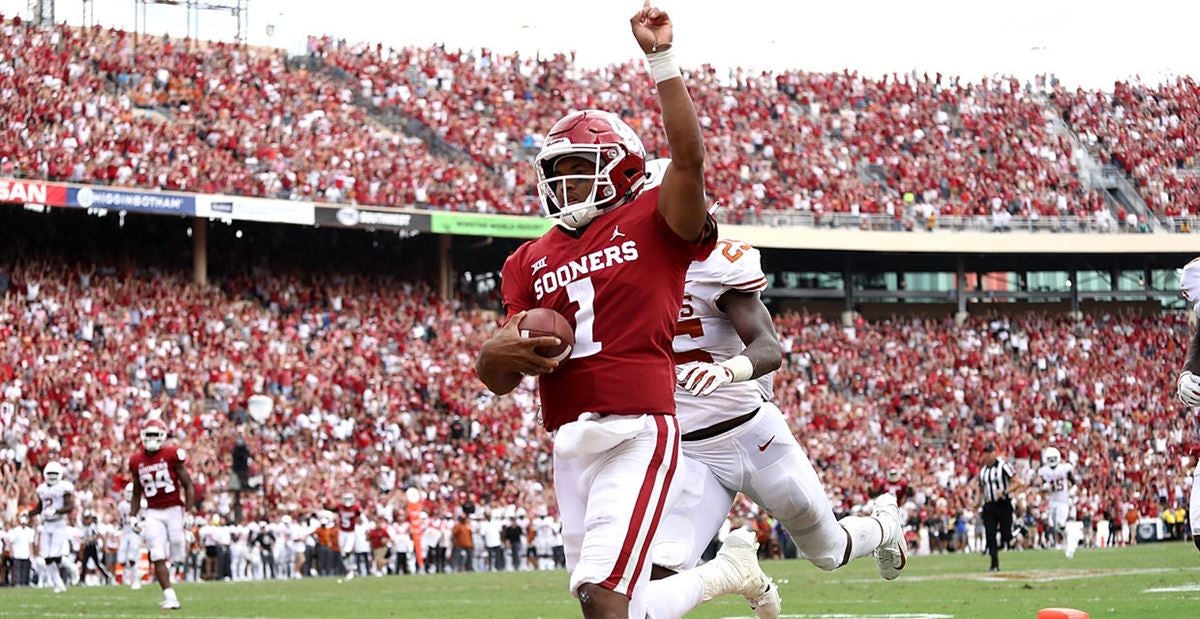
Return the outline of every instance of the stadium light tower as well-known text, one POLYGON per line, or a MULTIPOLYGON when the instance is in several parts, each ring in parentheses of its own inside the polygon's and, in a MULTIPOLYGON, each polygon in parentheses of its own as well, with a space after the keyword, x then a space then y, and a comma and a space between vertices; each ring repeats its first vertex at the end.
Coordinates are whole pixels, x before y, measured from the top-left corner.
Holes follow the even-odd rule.
MULTIPOLYGON (((147 5, 151 4, 184 7, 186 14, 187 24, 186 35, 194 41, 199 40, 199 18, 201 11, 208 11, 218 13, 227 13, 233 16, 236 22, 235 41, 240 44, 245 44, 250 0, 215 0, 211 1, 191 0, 134 0, 135 8, 135 34, 142 35, 146 34, 147 23, 146 12, 147 5), (140 31, 138 25, 140 15, 140 31)), ((38 1, 52 1, 50 0, 31 0, 31 2, 38 1)))
POLYGON ((29 0, 29 10, 33 24, 40 27, 51 26, 55 23, 55 0, 29 0))

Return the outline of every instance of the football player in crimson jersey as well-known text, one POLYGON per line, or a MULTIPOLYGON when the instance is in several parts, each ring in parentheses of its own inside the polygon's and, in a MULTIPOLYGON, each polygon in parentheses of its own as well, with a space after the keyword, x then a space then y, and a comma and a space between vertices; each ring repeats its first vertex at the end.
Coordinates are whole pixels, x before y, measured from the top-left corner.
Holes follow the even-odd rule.
POLYGON ((353 579, 355 575, 354 551, 355 543, 355 531, 361 516, 361 509, 352 493, 346 491, 341 498, 341 502, 334 507, 329 507, 330 511, 335 511, 337 520, 339 547, 347 580, 353 579))
POLYGON ((130 511, 134 532, 142 536, 153 564, 156 578, 163 590, 164 599, 161 605, 162 609, 179 609, 180 604, 170 582, 170 573, 167 563, 168 558, 178 565, 184 561, 186 546, 183 518, 183 507, 194 504, 194 487, 185 466, 186 454, 183 449, 166 443, 168 433, 165 423, 158 419, 150 419, 143 423, 140 432, 142 450, 134 453, 129 460, 129 468, 133 483, 133 494, 130 511), (142 503, 144 498, 147 507, 143 514, 142 503))
MULTIPOLYGON (((1200 406, 1200 325, 1197 325, 1189 345, 1183 371, 1177 380, 1177 397, 1184 406, 1191 408, 1194 414, 1200 406)), ((1182 295, 1191 305, 1196 316, 1200 319, 1200 257, 1189 262, 1182 271, 1181 278, 1182 295)), ((1193 473, 1189 509, 1193 541, 1200 551, 1200 461, 1193 473)))
POLYGON ((573 111, 550 128, 534 166, 544 214, 558 223, 540 238, 524 244, 503 264, 502 292, 510 321, 480 350, 476 369, 483 383, 495 394, 511 393, 527 374, 538 376, 544 427, 555 434, 555 483, 572 593, 578 597, 585 617, 679 617, 704 600, 729 593, 743 594, 754 605, 772 602, 758 599, 773 588, 757 564, 753 535, 746 530, 731 534, 717 561, 650 584, 650 542, 678 492, 679 430, 674 415, 674 370, 670 346, 688 264, 712 251, 716 233, 704 192, 704 146, 696 113, 672 51, 673 25, 667 14, 646 2, 631 20, 632 31, 647 60, 659 97, 671 161, 659 186, 644 190, 646 153, 638 136, 617 115, 597 110, 573 111), (535 348, 558 344, 555 337, 522 338, 517 328, 526 309, 551 308, 566 317, 575 330, 575 345, 562 363, 534 353, 535 348))

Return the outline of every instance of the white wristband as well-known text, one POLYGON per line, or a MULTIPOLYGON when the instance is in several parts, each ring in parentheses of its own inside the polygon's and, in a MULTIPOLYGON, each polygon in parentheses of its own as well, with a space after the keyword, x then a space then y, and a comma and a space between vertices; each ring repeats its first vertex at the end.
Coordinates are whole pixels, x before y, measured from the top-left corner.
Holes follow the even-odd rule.
POLYGON ((733 376, 733 382, 742 382, 748 380, 752 377, 754 369, 752 361, 747 357, 743 355, 738 355, 720 363, 720 365, 730 370, 733 376))
POLYGON ((682 77, 680 69, 674 57, 673 48, 669 48, 663 51, 646 54, 646 59, 649 66, 650 73, 656 84, 677 77, 682 77))

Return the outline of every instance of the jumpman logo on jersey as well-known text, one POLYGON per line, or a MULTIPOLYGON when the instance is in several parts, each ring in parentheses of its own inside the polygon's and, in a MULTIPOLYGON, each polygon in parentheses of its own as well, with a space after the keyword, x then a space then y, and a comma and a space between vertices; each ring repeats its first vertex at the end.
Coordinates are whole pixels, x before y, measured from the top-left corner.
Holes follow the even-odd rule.
POLYGON ((619 231, 619 225, 615 225, 613 229, 612 234, 610 241, 614 240, 618 238, 626 238, 625 234, 619 231))
POLYGON ((547 257, 543 257, 532 265, 532 274, 536 275, 538 271, 547 268, 547 257))

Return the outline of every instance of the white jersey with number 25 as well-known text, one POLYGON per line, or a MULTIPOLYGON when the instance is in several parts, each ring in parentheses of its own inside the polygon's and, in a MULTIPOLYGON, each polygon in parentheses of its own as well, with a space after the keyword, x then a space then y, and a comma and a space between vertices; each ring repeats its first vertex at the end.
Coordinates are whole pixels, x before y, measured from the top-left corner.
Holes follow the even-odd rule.
MULTIPOLYGON (((718 300, 727 292, 756 293, 767 288, 767 280, 762 270, 759 250, 741 241, 722 239, 706 260, 692 262, 687 272, 683 300, 673 344, 676 366, 692 362, 721 362, 741 353, 746 347, 728 316, 718 306, 718 300)), ((772 379, 767 375, 755 380, 724 385, 708 396, 696 397, 678 388, 675 393, 678 420, 683 433, 708 427, 716 423, 749 413, 771 398, 772 379)))

